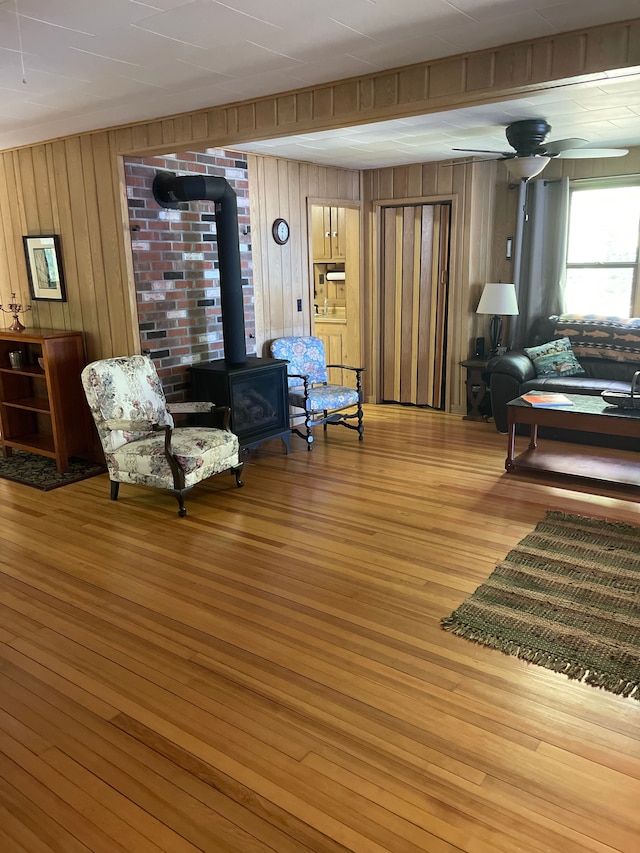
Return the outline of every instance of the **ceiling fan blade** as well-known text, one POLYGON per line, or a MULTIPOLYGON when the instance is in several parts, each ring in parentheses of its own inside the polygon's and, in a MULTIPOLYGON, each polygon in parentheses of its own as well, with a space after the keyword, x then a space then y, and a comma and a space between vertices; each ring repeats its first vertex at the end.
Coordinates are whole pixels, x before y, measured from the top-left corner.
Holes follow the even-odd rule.
POLYGON ((579 149, 588 145, 588 141, 580 138, 568 138, 541 144, 539 152, 550 156, 557 156, 563 151, 570 149, 579 149))
POLYGON ((589 159, 606 158, 621 157, 628 154, 628 149, 606 148, 596 149, 598 148, 583 148, 581 149, 570 149, 561 152, 557 155, 558 159, 589 159))
POLYGON ((485 153, 499 155, 506 158, 514 157, 516 153, 512 152, 504 152, 495 150, 479 149, 468 149, 452 148, 453 151, 459 151, 469 153, 485 153))
MULTIPOLYGON (((510 156, 505 156, 485 158, 475 158, 462 161, 460 160, 444 162, 440 161, 440 165, 446 167, 451 167, 461 165, 472 164, 484 162, 499 162, 504 160, 513 159, 516 155, 508 155, 510 156)), ((452 149, 455 150, 462 150, 460 149, 452 149)), ((493 151, 488 153, 494 153, 493 151)))

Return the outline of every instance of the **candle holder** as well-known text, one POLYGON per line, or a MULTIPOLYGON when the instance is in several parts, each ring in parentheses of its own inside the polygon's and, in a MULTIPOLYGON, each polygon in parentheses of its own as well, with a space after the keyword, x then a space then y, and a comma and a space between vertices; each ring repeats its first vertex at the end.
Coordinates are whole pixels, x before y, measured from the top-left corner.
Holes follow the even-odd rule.
POLYGON ((11 297, 12 301, 5 307, 0 302, 0 310, 5 313, 10 313, 13 317, 13 322, 8 331, 17 332, 22 332, 25 328, 19 318, 19 314, 24 313, 32 309, 31 305, 25 307, 16 301, 16 293, 12 292, 11 297))

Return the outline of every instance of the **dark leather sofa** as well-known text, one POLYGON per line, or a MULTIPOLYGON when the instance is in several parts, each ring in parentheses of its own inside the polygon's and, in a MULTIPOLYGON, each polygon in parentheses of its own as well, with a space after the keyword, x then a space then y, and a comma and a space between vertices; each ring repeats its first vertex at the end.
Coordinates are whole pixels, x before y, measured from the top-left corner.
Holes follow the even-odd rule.
MULTIPOLYGON (((573 315, 562 315, 537 319, 532 325, 527 346, 536 346, 567 335, 572 342, 572 347, 585 373, 577 376, 563 376, 537 377, 533 362, 522 349, 510 351, 489 361, 491 405, 497 431, 507 433, 507 403, 526 392, 536 390, 599 396, 603 390, 629 391, 634 373, 640 369, 640 319, 636 321, 639 327, 628 334, 627 326, 635 321, 573 315)), ((640 448, 640 425, 639 421, 639 438, 630 442, 613 437, 565 431, 546 431, 546 437, 611 446, 640 448)))

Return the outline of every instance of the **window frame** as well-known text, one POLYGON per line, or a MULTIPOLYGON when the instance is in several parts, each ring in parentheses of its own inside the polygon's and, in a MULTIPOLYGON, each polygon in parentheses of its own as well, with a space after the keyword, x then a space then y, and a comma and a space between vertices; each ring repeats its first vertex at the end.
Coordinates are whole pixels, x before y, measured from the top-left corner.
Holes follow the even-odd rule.
POLYGON ((623 176, 570 180, 569 185, 569 213, 567 225, 567 253, 565 259, 565 271, 576 269, 600 270, 605 269, 632 269, 631 295, 629 309, 629 317, 640 317, 640 292, 639 279, 640 257, 640 216, 636 246, 636 254, 635 261, 617 262, 570 263, 568 259, 571 212, 574 192, 590 190, 601 190, 634 187, 640 187, 640 175, 623 176))

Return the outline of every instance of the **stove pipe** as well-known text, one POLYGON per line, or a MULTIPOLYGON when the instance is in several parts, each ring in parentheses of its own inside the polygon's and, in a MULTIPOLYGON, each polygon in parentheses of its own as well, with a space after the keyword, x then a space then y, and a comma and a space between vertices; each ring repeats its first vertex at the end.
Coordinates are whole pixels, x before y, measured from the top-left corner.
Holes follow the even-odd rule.
POLYGON ((235 192, 223 177, 189 175, 180 177, 172 172, 157 172, 153 182, 153 195, 159 205, 166 208, 177 209, 181 201, 205 200, 215 202, 215 212, 220 280, 224 354, 226 362, 231 366, 239 366, 247 363, 240 253, 238 233, 237 201, 235 192))

